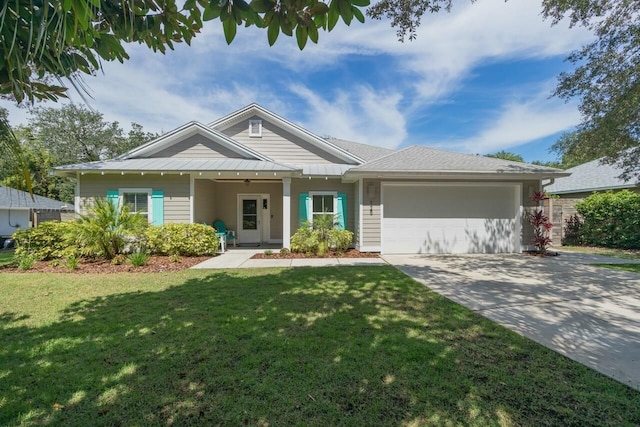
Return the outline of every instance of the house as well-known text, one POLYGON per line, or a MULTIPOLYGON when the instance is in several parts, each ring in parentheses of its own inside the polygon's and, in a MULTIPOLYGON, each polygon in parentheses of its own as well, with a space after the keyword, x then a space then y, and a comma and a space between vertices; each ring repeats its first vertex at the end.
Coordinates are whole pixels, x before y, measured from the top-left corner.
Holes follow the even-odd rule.
POLYGON ((49 220, 59 220, 66 215, 73 214, 75 207, 56 200, 36 195, 32 195, 26 192, 7 187, 0 186, 0 237, 10 237, 18 228, 28 228, 32 226, 36 226, 41 222, 49 220))
POLYGON ((125 204, 147 216, 150 223, 178 222, 211 224, 218 218, 236 232, 238 244, 271 243, 289 247, 291 236, 304 220, 313 221, 314 216, 328 212, 336 215, 341 226, 354 232, 354 246, 361 251, 379 251, 385 253, 469 253, 520 252, 530 240, 530 230, 523 226, 523 212, 530 206, 529 195, 541 188, 541 180, 568 175, 563 170, 414 146, 397 151, 333 138, 323 138, 256 104, 252 104, 208 124, 190 122, 150 142, 111 160, 56 167, 56 174, 77 177, 76 210, 83 214, 97 196, 125 204))
POLYGON ((615 165, 601 163, 602 158, 566 170, 572 175, 565 177, 557 178, 550 182, 545 184, 545 191, 552 196, 546 201, 545 206, 551 221, 555 226, 552 230, 551 237, 555 246, 561 245, 564 234, 564 229, 567 219, 576 213, 575 204, 595 192, 602 192, 610 190, 618 190, 627 189, 640 193, 640 186, 635 180, 625 181, 619 178, 622 173, 621 169, 615 165))

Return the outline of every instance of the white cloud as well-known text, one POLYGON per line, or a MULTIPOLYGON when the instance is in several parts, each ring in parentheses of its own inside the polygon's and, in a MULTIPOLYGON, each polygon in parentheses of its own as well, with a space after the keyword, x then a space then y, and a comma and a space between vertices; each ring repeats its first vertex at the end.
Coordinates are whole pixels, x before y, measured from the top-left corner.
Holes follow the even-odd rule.
POLYGON ((359 86, 348 91, 337 90, 330 99, 325 99, 321 95, 302 85, 295 85, 290 89, 304 100, 309 107, 306 115, 305 126, 319 135, 336 137, 389 148, 395 148, 406 138, 406 122, 398 107, 402 95, 393 92, 385 93, 379 93, 366 86, 359 86))
POLYGON ((487 124, 482 128, 477 135, 461 140, 442 141, 429 145, 448 149, 453 149, 465 152, 485 154, 508 149, 570 129, 580 121, 579 113, 575 105, 569 104, 556 100, 549 100, 545 95, 548 91, 544 90, 534 98, 518 102, 512 102, 504 105, 495 117, 487 120, 487 124))

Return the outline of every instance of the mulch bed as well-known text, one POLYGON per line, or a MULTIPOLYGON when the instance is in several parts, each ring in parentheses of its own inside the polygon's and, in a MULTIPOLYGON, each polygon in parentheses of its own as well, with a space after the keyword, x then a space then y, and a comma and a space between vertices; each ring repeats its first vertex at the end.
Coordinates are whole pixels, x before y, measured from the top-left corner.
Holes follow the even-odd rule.
POLYGON ((66 267, 63 260, 58 266, 53 266, 51 261, 41 261, 34 263, 30 269, 26 270, 21 270, 14 266, 8 266, 0 267, 0 272, 23 273, 55 273, 94 274, 132 272, 138 273, 157 272, 164 272, 177 271, 187 269, 199 263, 211 258, 211 256, 197 257, 181 257, 180 262, 175 262, 171 261, 169 256, 151 256, 146 265, 139 267, 132 266, 128 261, 119 265, 113 265, 110 261, 104 260, 81 260, 78 265, 77 269, 71 270, 66 267))
POLYGON ((280 254, 278 250, 274 250, 272 254, 268 255, 264 253, 257 253, 250 258, 255 259, 289 259, 312 258, 378 258, 380 253, 374 252, 361 252, 354 249, 350 249, 345 252, 340 254, 331 251, 323 256, 301 253, 280 254))

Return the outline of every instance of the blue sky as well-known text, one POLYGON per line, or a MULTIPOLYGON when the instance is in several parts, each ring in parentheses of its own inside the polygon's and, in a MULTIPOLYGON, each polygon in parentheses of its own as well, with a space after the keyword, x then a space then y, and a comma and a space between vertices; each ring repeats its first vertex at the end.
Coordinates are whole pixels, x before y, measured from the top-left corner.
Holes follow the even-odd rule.
MULTIPOLYGON (((547 149, 562 132, 572 129, 580 120, 576 104, 550 98, 558 73, 569 68, 564 59, 568 53, 590 40, 591 35, 579 28, 569 29, 565 23, 555 26, 541 19, 539 2, 516 0, 484 0, 475 3, 457 2, 451 12, 425 16, 416 41, 400 43, 388 22, 367 20, 365 24, 340 25, 330 33, 321 33, 319 45, 308 44, 304 51, 299 51, 294 40, 281 35, 274 47, 269 47, 263 30, 241 28, 231 46, 226 46, 218 20, 207 23, 190 47, 183 45, 163 56, 140 46, 130 46, 130 62, 104 64, 104 73, 84 78, 91 95, 90 106, 103 113, 106 120, 120 122, 125 129, 133 120, 152 132, 168 131, 192 120, 208 123, 249 103, 256 102, 322 136, 330 136, 393 148, 417 144, 462 152, 485 154, 504 149, 521 154, 528 161, 553 159, 547 149)), ((2 100, 2 105, 9 109, 12 124, 26 122, 27 113, 2 100)), ((73 102, 82 102, 81 97, 71 92, 73 102)))

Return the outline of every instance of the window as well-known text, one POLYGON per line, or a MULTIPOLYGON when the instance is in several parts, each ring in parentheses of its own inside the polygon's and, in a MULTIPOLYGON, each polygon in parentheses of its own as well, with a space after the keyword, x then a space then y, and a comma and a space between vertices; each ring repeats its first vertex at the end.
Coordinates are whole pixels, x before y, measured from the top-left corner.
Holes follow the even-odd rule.
POLYGON ((335 208, 335 193, 316 193, 311 195, 311 202, 312 222, 314 222, 317 217, 322 216, 331 215, 329 216, 334 217, 336 213, 335 208))
POLYGON ((149 222, 151 221, 150 198, 151 191, 144 189, 123 189, 121 192, 121 201, 122 205, 128 207, 131 213, 137 213, 146 218, 149 222))
POLYGON ((261 137, 262 135, 262 120, 249 120, 249 136, 252 137, 261 137))

